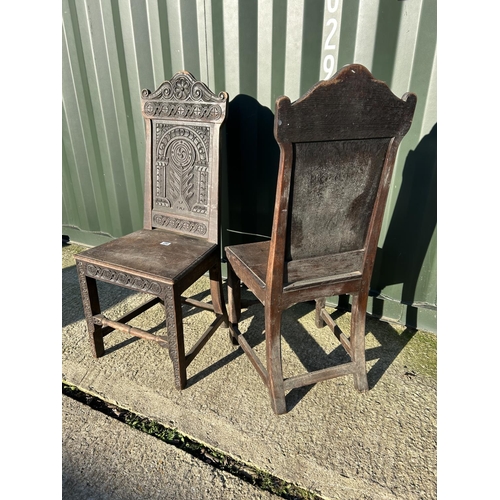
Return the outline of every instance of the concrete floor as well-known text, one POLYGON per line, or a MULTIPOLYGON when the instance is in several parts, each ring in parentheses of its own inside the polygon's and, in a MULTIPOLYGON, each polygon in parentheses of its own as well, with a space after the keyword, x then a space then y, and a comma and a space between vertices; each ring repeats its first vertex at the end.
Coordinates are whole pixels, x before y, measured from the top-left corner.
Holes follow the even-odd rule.
MULTIPOLYGON (((90 352, 73 255, 83 249, 76 244, 63 247, 63 293, 62 380, 105 400, 174 428, 198 441, 329 499, 392 499, 417 500, 437 498, 436 460, 436 335, 368 318, 366 339, 369 392, 361 395, 353 387, 352 377, 342 377, 292 391, 287 397, 289 412, 281 417, 273 414, 266 389, 245 354, 229 342, 227 330, 219 329, 188 369, 188 388, 179 392, 174 388, 172 367, 167 352, 156 344, 115 332, 105 338, 106 355, 95 360, 90 352)), ((207 469, 204 477, 197 464, 185 459, 185 469, 177 475, 188 481, 200 477, 205 486, 197 486, 198 496, 167 478, 169 466, 147 466, 147 461, 139 460, 140 475, 118 473, 132 469, 131 462, 155 449, 150 437, 121 429, 121 423, 110 425, 103 416, 79 408, 77 403, 65 401, 63 415, 63 483, 68 498, 272 498, 257 490, 237 490, 248 487, 221 476, 215 479, 214 472, 207 469), (161 492, 140 496, 137 488, 159 483, 174 496, 161 492), (107 477, 106 488, 98 489, 89 477, 107 477), (104 434, 112 445, 113 461, 106 457, 110 446, 102 448, 104 434), (97 436, 82 446, 78 445, 90 434, 97 436), (114 480, 100 468, 111 468, 114 480), (81 496, 70 496, 78 487, 82 490, 81 496)), ((313 305, 307 303, 294 306, 283 317, 283 352, 286 376, 321 367, 346 359, 343 349, 328 328, 315 328, 313 305)), ((114 319, 133 305, 143 302, 143 296, 115 286, 98 283, 105 314, 114 319)), ((240 329, 259 353, 264 354, 263 308, 257 304, 243 311, 240 329)), ((213 316, 210 312, 196 312, 185 306, 185 330, 188 347, 201 335, 213 316)), ((130 324, 160 334, 165 334, 163 308, 159 304, 130 324)), ((207 279, 203 278, 188 291, 198 299, 209 300, 207 279)), ((180 463, 178 450, 170 453, 166 444, 161 460, 180 463)), ((348 331, 349 313, 344 313, 337 321, 348 331)))

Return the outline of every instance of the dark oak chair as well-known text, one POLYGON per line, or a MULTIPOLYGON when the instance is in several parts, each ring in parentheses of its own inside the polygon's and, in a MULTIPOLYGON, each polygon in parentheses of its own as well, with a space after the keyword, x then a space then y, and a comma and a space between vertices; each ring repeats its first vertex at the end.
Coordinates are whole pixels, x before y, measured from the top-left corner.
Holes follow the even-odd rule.
POLYGON ((228 261, 229 316, 231 333, 250 359, 269 391, 274 412, 280 414, 287 412, 286 393, 292 389, 352 373, 355 387, 360 391, 368 390, 365 360, 365 318, 370 282, 382 220, 398 146, 410 127, 416 104, 416 96, 408 92, 400 99, 394 95, 385 83, 376 80, 365 67, 354 63, 343 68, 327 81, 320 82, 292 104, 287 96, 276 101, 274 134, 280 148, 280 161, 271 241, 229 246, 225 250, 228 261), (351 362, 283 379, 281 339, 281 320, 283 312, 293 304, 314 300, 316 304, 316 325, 321 328, 326 322, 351 357, 351 362), (265 307, 266 368, 237 327, 241 312, 241 280, 265 307), (350 336, 342 333, 325 308, 326 297, 352 295, 350 336))
POLYGON ((103 337, 115 330, 156 342, 167 349, 173 363, 176 389, 184 388, 187 380, 186 369, 208 340, 223 322, 227 328, 227 315, 221 287, 218 202, 219 194, 219 140, 221 124, 226 118, 228 95, 223 91, 217 96, 203 83, 196 80, 190 73, 183 71, 174 75, 171 80, 163 82, 155 92, 142 90, 141 106, 146 126, 146 150, 144 204, 144 225, 142 229, 83 252, 75 256, 84 308, 93 354, 97 358, 104 354, 103 337), (151 295, 145 304, 114 321, 101 314, 96 279, 151 295), (182 303, 214 311, 216 318, 193 348, 185 354, 182 311, 182 303), (165 305, 167 336, 156 335, 127 324, 130 320, 160 302, 165 305), (212 304, 181 296, 184 291, 208 271, 212 304))

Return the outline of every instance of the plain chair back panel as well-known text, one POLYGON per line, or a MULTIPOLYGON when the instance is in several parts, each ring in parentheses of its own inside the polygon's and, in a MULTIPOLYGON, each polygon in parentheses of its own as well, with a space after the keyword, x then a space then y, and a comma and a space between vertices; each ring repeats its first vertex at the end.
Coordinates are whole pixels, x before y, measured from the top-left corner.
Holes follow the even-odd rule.
POLYGON ((293 144, 293 165, 289 209, 286 260, 309 258, 350 251, 363 249, 369 223, 388 146, 389 139, 373 139, 369 141, 358 140, 346 141, 303 142, 293 144))

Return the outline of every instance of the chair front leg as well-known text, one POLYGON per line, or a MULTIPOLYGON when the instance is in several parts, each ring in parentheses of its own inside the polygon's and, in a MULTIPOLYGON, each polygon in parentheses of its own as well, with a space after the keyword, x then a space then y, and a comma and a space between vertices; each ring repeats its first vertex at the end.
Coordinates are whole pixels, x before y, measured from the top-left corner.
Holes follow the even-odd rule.
POLYGON ((272 305, 265 305, 265 322, 266 350, 268 377, 268 389, 270 394, 272 409, 277 414, 283 414, 287 412, 282 369, 281 336, 281 325, 282 311, 272 305))
POLYGON ((365 334, 366 312, 368 296, 368 291, 363 291, 358 294, 352 296, 351 323, 351 330, 350 341, 352 352, 352 360, 355 364, 354 381, 354 386, 358 391, 363 392, 369 390, 366 371, 365 342, 365 334))
POLYGON ((85 317, 87 324, 90 344, 92 353, 95 358, 103 356, 104 352, 104 347, 102 329, 102 325, 94 323, 94 316, 100 314, 101 312, 96 281, 94 278, 87 277, 84 270, 85 263, 77 261, 77 269, 85 317))
POLYGON ((167 286, 165 293, 164 300, 169 351, 169 355, 173 364, 175 387, 179 390, 184 389, 187 381, 185 351, 183 328, 183 323, 181 301, 181 296, 175 290, 173 286, 167 286))

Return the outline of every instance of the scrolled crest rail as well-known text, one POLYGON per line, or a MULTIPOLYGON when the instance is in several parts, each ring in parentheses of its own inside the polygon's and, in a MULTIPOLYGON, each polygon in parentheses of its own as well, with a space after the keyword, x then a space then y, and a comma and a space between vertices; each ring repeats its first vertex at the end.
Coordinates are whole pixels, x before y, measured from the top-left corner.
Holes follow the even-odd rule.
POLYGON ((177 74, 169 81, 164 82, 156 91, 152 92, 147 89, 142 90, 142 106, 143 114, 146 118, 161 117, 177 118, 184 120, 205 118, 210 121, 219 122, 224 114, 222 107, 227 99, 227 93, 221 92, 217 95, 210 90, 203 82, 197 81, 191 73, 185 71, 177 74))

